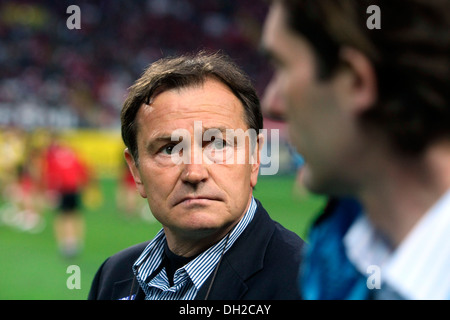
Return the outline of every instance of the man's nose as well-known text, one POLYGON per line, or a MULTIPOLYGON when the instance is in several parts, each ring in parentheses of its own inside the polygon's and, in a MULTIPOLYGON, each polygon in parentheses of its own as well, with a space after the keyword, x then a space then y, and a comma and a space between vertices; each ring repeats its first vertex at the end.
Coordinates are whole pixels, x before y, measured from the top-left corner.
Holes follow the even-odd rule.
POLYGON ((276 76, 274 76, 266 88, 261 103, 263 115, 267 117, 274 120, 285 121, 285 109, 282 102, 277 86, 278 86, 276 76))
POLYGON ((194 184, 197 184, 207 179, 209 174, 203 159, 203 150, 201 141, 196 141, 194 136, 193 142, 189 149, 182 152, 187 152, 183 155, 185 162, 181 164, 182 167, 181 178, 183 182, 194 184))
POLYGON ((183 164, 183 168, 181 176, 182 181, 187 183, 194 184, 198 184, 198 183, 206 181, 208 177, 208 172, 206 167, 205 164, 201 163, 191 163, 189 164, 183 164))

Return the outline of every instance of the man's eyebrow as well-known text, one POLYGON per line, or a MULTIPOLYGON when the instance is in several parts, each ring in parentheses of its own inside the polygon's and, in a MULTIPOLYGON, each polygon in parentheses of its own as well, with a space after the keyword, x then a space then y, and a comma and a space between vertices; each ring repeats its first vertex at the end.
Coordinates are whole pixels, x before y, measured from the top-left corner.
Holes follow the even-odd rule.
POLYGON ((162 141, 162 142, 166 141, 170 141, 172 136, 170 135, 162 135, 160 136, 156 136, 151 138, 149 142, 151 143, 155 142, 159 142, 162 141))
POLYGON ((262 57, 268 61, 270 63, 276 65, 281 65, 282 63, 281 59, 279 58, 277 54, 273 52, 274 51, 270 49, 263 45, 260 45, 259 50, 258 50, 262 57))
POLYGON ((228 129, 232 129, 231 128, 219 127, 203 127, 203 134, 205 131, 212 130, 217 130, 221 132, 222 133, 226 133, 227 128, 228 129))
POLYGON ((168 134, 164 134, 158 135, 156 134, 149 139, 147 144, 145 148, 149 151, 155 150, 153 149, 158 148, 159 145, 164 144, 169 142, 173 142, 172 137, 172 136, 168 134))
POLYGON ((263 43, 259 43, 261 44, 258 47, 258 53, 264 58, 270 60, 272 55, 271 50, 266 47, 263 43))
MULTIPOLYGON (((173 140, 172 138, 172 134, 166 133, 155 133, 149 138, 148 142, 148 146, 149 146, 156 143, 163 142, 177 141, 177 139, 173 140)), ((229 128, 223 127, 214 127, 216 126, 208 127, 204 127, 203 125, 202 130, 202 136, 208 130, 217 130, 221 132, 222 133, 226 133, 226 130, 230 129, 229 128)), ((174 138, 179 138, 179 135, 175 135, 174 138)))

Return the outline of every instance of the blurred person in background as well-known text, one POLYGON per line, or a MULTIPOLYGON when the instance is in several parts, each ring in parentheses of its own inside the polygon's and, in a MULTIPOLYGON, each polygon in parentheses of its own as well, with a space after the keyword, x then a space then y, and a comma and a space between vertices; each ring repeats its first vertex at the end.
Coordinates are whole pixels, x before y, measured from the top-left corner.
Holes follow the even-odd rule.
POLYGON ((450 107, 449 103, 450 41, 450 3, 446 0, 440 1, 290 0, 273 0, 266 20, 262 40, 264 50, 274 65, 275 73, 265 99, 268 111, 288 121, 291 140, 305 160, 302 182, 313 192, 330 195, 333 199, 311 229, 301 271, 300 289, 305 299, 450 299, 450 107))
POLYGON ((24 160, 26 145, 26 136, 24 132, 18 128, 12 127, 4 127, 0 132, 0 150, 1 154, 0 161, 0 190, 3 198, 7 198, 8 186, 17 180, 17 169, 24 160))
POLYGON ((26 132, 20 128, 12 127, 8 127, 0 131, 0 153, 2 156, 0 162, 0 222, 23 231, 33 233, 37 233, 43 230, 45 226, 45 222, 42 216, 44 205, 41 192, 41 173, 42 147, 37 141, 35 132, 26 132))
POLYGON ((12 191, 9 201, 12 201, 17 207, 17 213, 20 230, 37 233, 43 230, 45 226, 45 222, 43 216, 45 205, 43 198, 42 179, 43 151, 45 150, 40 146, 35 144, 33 137, 33 133, 28 133, 22 162, 16 167, 16 181, 11 185, 12 191))
POLYGON ((63 144, 58 138, 54 136, 46 151, 43 166, 45 185, 49 197, 54 203, 57 213, 54 222, 54 230, 59 250, 64 257, 71 258, 77 256, 83 248, 85 226, 82 211, 82 194, 90 180, 90 173, 87 166, 74 150, 68 146, 63 144))
POLYGON ((25 220, 24 207, 22 199, 25 194, 28 195, 31 188, 30 180, 28 175, 25 176, 23 168, 24 167, 27 139, 25 132, 15 127, 8 127, 0 130, 0 201, 0 217, 3 224, 17 227, 24 230, 26 229, 23 222, 25 220))
POLYGON ((249 78, 225 55, 200 53, 196 55, 162 59, 152 64, 131 88, 122 111, 122 136, 126 146, 125 157, 140 195, 147 200, 153 214, 163 227, 153 240, 126 249, 107 259, 99 269, 92 283, 89 299, 139 299, 160 300, 225 299, 299 299, 296 283, 301 249, 304 243, 297 235, 272 220, 259 201, 253 197, 253 189, 257 183, 263 135, 245 140, 244 145, 235 144, 236 137, 229 137, 225 129, 255 130, 257 135, 263 124, 259 100, 249 78), (178 130, 184 130, 185 134, 174 142, 172 136, 178 130), (195 121, 201 121, 200 138, 196 138, 195 121), (208 140, 204 136, 206 129, 215 130, 215 135, 208 140), (222 156, 228 153, 233 150, 233 157, 224 162, 222 156), (187 143, 184 150, 175 151, 180 142, 187 143), (180 155, 189 161, 178 162, 172 157, 180 155), (244 156, 244 163, 237 163, 238 154, 244 156), (198 150, 200 159, 195 157, 198 150))

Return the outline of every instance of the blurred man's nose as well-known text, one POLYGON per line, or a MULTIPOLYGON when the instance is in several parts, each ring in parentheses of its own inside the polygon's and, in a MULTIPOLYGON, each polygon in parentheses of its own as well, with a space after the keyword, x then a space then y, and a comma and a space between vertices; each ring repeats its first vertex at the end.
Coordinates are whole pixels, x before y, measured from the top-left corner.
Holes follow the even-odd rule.
POLYGON ((282 103, 282 101, 278 91, 277 84, 277 80, 275 76, 274 76, 266 88, 261 102, 262 110, 264 116, 274 120, 285 121, 285 109, 282 103))

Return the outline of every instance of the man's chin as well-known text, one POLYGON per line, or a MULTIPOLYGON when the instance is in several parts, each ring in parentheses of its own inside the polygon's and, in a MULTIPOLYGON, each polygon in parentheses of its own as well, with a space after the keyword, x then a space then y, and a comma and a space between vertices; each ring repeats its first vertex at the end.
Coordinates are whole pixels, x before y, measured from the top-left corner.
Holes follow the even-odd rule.
POLYGON ((354 188, 350 187, 353 185, 349 181, 345 180, 339 179, 335 176, 330 175, 320 174, 316 171, 311 170, 311 168, 305 165, 304 170, 301 181, 303 185, 309 192, 320 195, 334 196, 339 197, 352 195, 354 192, 354 188))
POLYGON ((227 226, 223 224, 208 222, 202 221, 204 222, 191 222, 183 225, 179 225, 176 227, 178 230, 177 234, 182 237, 191 241, 209 241, 205 239, 210 239, 214 238, 217 241, 226 234, 227 226))
POLYGON ((309 192, 317 194, 328 194, 330 190, 327 189, 331 186, 330 185, 326 183, 324 179, 320 179, 318 175, 314 173, 309 165, 305 164, 303 168, 302 169, 303 171, 301 179, 301 183, 309 192))
POLYGON ((217 208, 213 207, 212 208, 196 207, 191 207, 188 209, 184 208, 177 213, 178 218, 174 221, 180 230, 185 230, 188 232, 194 232, 205 233, 214 232, 214 230, 218 229, 222 226, 223 222, 218 212, 220 212, 217 208))

